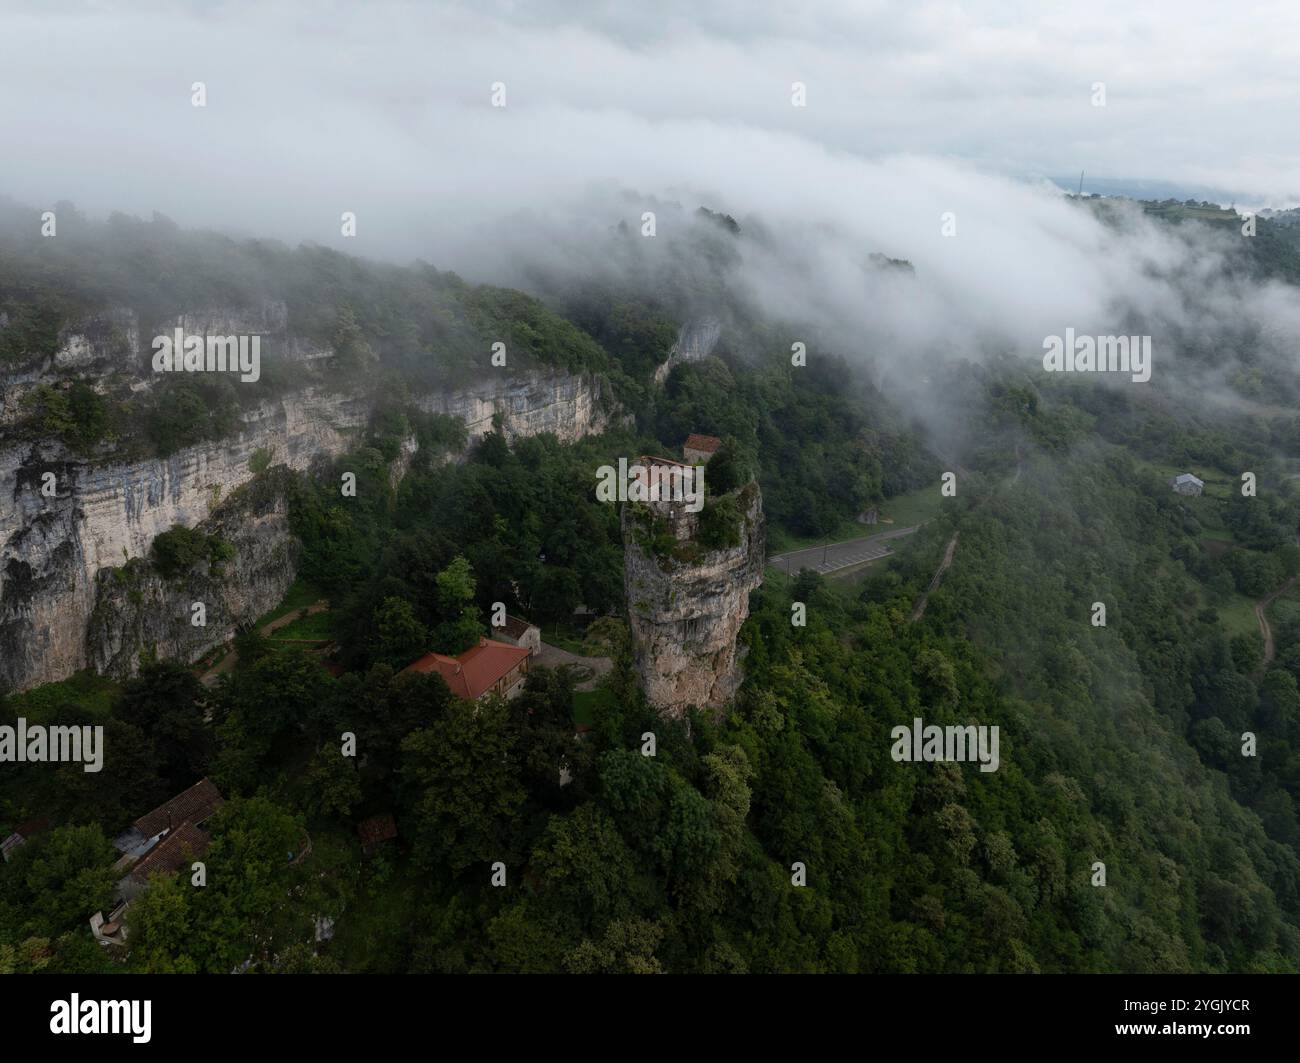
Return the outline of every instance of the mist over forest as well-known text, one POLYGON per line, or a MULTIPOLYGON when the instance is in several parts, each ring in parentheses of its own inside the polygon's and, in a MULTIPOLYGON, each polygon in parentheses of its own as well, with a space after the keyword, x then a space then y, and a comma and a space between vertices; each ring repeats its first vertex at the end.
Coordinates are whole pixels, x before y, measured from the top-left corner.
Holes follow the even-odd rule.
POLYGON ((1029 12, 1014 4, 826 4, 813 16, 780 5, 668 4, 654 14, 595 4, 172 5, 0 4, 0 840, 0 973, 454 973, 1297 974, 1300 963, 1300 218, 1295 205, 1298 15, 1273 6, 1246 62, 1235 14, 1195 2, 1173 19, 1109 2, 1029 12), (682 467, 701 470, 696 509, 634 490, 682 467), (63 729, 103 753, 95 769, 51 754, 63 729), (253 375, 204 364, 214 345, 260 358, 253 375), (613 501, 595 488, 642 460, 652 467, 613 501))

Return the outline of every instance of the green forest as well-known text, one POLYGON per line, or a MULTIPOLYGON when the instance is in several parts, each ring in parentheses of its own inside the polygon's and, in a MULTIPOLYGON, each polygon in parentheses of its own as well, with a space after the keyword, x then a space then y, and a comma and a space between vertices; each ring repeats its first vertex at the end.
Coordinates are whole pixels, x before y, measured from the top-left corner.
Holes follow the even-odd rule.
MULTIPOLYGON (((68 316, 109 300, 161 318, 166 306, 271 294, 286 301, 295 329, 339 351, 334 383, 383 396, 352 452, 309 474, 291 473, 267 454, 254 483, 285 494, 300 547, 295 602, 328 601, 319 625, 338 646, 336 675, 299 643, 249 630, 236 639, 237 663, 212 687, 179 662, 148 659, 123 683, 87 674, 0 699, 0 723, 102 723, 108 752, 102 773, 9 764, 0 778, 0 834, 38 816, 51 823, 0 866, 0 972, 1065 972, 1300 972, 1300 498, 1290 456, 1300 457, 1300 414, 1250 407, 1252 386, 1282 404, 1300 385, 1272 364, 1238 381, 1238 407, 1210 408, 1183 397, 1045 379, 1017 359, 946 363, 935 383, 970 434, 957 465, 844 349, 790 365, 787 325, 756 322, 706 360, 682 364, 653 385, 688 312, 680 277, 641 293, 600 286, 532 295, 471 285, 429 266, 381 267, 323 249, 244 243, 119 216, 87 232, 82 250, 33 274, 18 249, 0 258, 0 307, 14 324, 0 335, 0 366, 49 347, 68 316), (846 578, 768 568, 742 631, 745 680, 727 711, 665 719, 644 700, 627 631, 619 510, 594 498, 595 468, 633 454, 676 455, 690 432, 719 436, 736 482, 758 481, 770 535, 804 542, 842 538, 862 511, 921 493, 937 514, 884 559, 846 578), (410 396, 470 371, 496 335, 534 364, 602 375, 632 416, 611 431, 570 443, 491 432, 468 449, 458 422, 419 413, 410 396), (92 939, 86 919, 112 902, 115 834, 205 775, 227 799, 212 821, 204 887, 160 875, 127 911, 128 947, 107 951, 92 939), (541 625, 543 639, 614 662, 591 695, 569 669, 534 668, 517 698, 459 701, 438 676, 401 671, 424 652, 459 652, 486 631, 494 602, 541 625), (999 726, 1002 766, 898 763, 890 757, 890 729, 913 721, 999 726), (356 825, 391 812, 398 839, 363 858, 356 825), (401 441, 414 434, 422 446, 399 485, 388 475, 401 441), (1192 469, 1207 483, 1201 498, 1173 494, 1168 477, 1192 469), (953 560, 918 620, 911 617, 955 535, 953 560), (1252 608, 1263 599, 1276 645, 1268 658, 1252 608), (357 474, 356 497, 339 494, 344 471, 357 474), (339 755, 347 733, 361 755, 339 755)), ((36 401, 30 426, 87 453, 146 425, 155 454, 227 430, 239 407, 197 399, 209 420, 175 429, 77 387, 36 401)), ((167 579, 228 558, 228 544, 179 527, 157 537, 148 563, 167 579)), ((705 211, 706 250, 737 237, 735 219, 705 211)), ((1285 276, 1296 252, 1266 243, 1257 268, 1285 276)), ((296 386, 288 369, 270 387, 296 386)))

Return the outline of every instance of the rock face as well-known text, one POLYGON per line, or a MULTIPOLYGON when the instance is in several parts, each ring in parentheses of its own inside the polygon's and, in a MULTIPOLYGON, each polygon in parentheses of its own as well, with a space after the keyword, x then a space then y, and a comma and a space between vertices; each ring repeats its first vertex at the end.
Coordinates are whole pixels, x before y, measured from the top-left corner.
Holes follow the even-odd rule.
MULTIPOLYGON (((146 349, 154 332, 139 326, 130 311, 114 309, 63 331, 56 355, 0 375, 0 691, 22 689, 64 678, 88 666, 120 675, 134 672, 141 650, 191 661, 228 638, 236 625, 275 606, 294 577, 295 550, 284 513, 273 508, 219 513, 220 502, 254 478, 253 457, 300 472, 347 452, 370 417, 366 401, 309 387, 246 410, 242 429, 232 437, 187 448, 164 459, 118 460, 75 456, 56 441, 5 438, 5 427, 20 416, 22 395, 76 373, 96 383, 124 376, 134 389, 152 387, 146 349), (209 519, 221 521, 220 536, 237 548, 222 577, 199 572, 180 588, 166 584, 146 566, 127 564, 147 556, 155 537, 175 525, 207 527, 209 519), (206 602, 207 627, 190 625, 192 602, 206 602), (248 527, 230 523, 243 511, 248 527)), ((504 369, 471 386, 426 395, 419 403, 425 410, 463 418, 471 441, 491 431, 496 413, 508 438, 551 432, 566 442, 606 430, 620 415, 604 381, 550 370, 509 375, 504 369)), ((215 309, 181 314, 159 327, 214 334, 257 332, 276 338, 279 356, 308 362, 323 355, 313 344, 288 333, 283 305, 270 303, 252 311, 215 309)), ((414 439, 405 442, 391 475, 399 480, 415 455, 414 439)))
MULTIPOLYGON (((283 301, 267 300, 254 307, 212 307, 184 313, 158 323, 155 330, 159 334, 167 334, 179 327, 188 335, 261 335, 263 354, 295 361, 311 362, 332 355, 333 351, 293 332, 289 327, 288 308, 283 301)), ((145 348, 149 347, 153 338, 152 332, 146 339, 145 348)))
POLYGON ((205 562, 176 580, 165 580, 154 567, 139 558, 121 567, 100 569, 95 575, 94 608, 89 621, 86 642, 89 664, 102 674, 125 678, 136 673, 142 653, 189 664, 236 635, 240 627, 251 623, 282 601, 294 577, 299 544, 290 531, 287 492, 292 480, 287 468, 279 467, 241 488, 196 528, 229 543, 235 556, 215 566, 205 562), (196 602, 203 606, 202 626, 194 624, 196 602))
MULTIPOLYGON (((761 584, 765 554, 764 522, 761 495, 755 483, 741 490, 743 525, 738 546, 698 553, 687 561, 653 555, 643 543, 630 507, 625 507, 623 518, 625 549, 625 585, 634 658, 648 700, 666 716, 681 717, 689 706, 718 709, 733 696, 742 679, 736 638, 748 614, 749 593, 761 584)), ((670 521, 674 541, 690 540, 678 532, 694 530, 670 521)))
POLYGON ((53 365, 60 370, 83 370, 114 358, 127 359, 140 348, 139 328, 134 312, 124 308, 114 308, 86 320, 73 327, 62 330, 59 336, 59 347, 53 357, 53 365))
POLYGON ((135 370, 140 341, 140 332, 135 313, 123 307, 112 307, 60 330, 53 356, 32 359, 25 364, 0 371, 0 430, 23 417, 23 398, 42 385, 57 385, 65 374, 88 376, 100 390, 111 379, 130 376, 135 370))
POLYGON ((492 431, 494 416, 501 415, 503 433, 508 441, 518 437, 552 433, 562 442, 572 442, 585 436, 606 431, 618 417, 615 403, 601 379, 575 376, 561 371, 536 370, 508 376, 504 370, 495 370, 480 382, 466 387, 424 395, 415 401, 425 412, 456 416, 465 422, 470 444, 492 431))
MULTIPOLYGON (((102 463, 71 457, 60 444, 17 444, 0 448, 0 689, 19 689, 63 678, 105 657, 90 653, 86 627, 104 587, 97 575, 147 555, 155 536, 178 523, 192 528, 210 517, 222 499, 254 476, 249 462, 259 451, 291 469, 304 471, 318 460, 342 454, 368 415, 364 405, 346 397, 307 391, 266 403, 247 415, 243 431, 231 438, 184 449, 165 459, 102 463), (45 483, 53 483, 54 497, 42 491, 45 483)), ((209 646, 220 641, 209 627, 209 646)))
POLYGON ((688 322, 681 327, 678 339, 666 361, 655 369, 654 380, 661 385, 676 365, 682 362, 696 362, 708 357, 712 353, 721 335, 722 323, 714 319, 705 319, 697 322, 688 322))

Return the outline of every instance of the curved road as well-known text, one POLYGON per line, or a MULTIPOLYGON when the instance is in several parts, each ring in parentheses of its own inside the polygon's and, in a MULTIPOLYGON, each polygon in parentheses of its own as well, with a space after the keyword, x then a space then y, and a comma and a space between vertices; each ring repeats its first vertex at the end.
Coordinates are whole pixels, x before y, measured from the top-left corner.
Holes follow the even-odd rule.
POLYGON ((917 530, 921 525, 890 530, 867 537, 812 547, 770 556, 766 562, 792 575, 806 568, 825 574, 881 558, 892 552, 886 544, 890 540, 911 534, 917 530))
MULTIPOLYGON (((1266 669, 1275 657, 1276 651, 1275 641, 1269 624, 1266 618, 1266 610, 1270 604, 1294 585, 1298 577, 1291 577, 1281 587, 1262 598, 1255 604, 1254 609, 1264 643, 1264 651, 1261 670, 1266 669)), ((1300 536, 1296 537, 1296 543, 1300 547, 1300 536)))

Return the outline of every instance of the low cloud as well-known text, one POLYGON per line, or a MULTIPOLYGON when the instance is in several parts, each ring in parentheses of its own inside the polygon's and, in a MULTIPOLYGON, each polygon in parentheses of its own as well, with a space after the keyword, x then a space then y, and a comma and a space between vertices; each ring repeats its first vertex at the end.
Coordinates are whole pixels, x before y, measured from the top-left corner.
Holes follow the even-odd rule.
POLYGON ((1209 3, 1184 5, 1173 19, 1116 2, 1038 11, 1016 4, 831 4, 809 11, 773 4, 669 4, 656 18, 602 4, 256 5, 8 4, 0 41, 1 192, 40 209, 67 198, 93 213, 161 211, 183 224, 333 246, 372 258, 423 259, 480 280, 525 284, 543 268, 570 276, 613 276, 628 265, 610 251, 610 228, 655 209, 665 255, 701 203, 737 217, 744 231, 724 279, 773 318, 815 323, 892 374, 932 355, 1041 354, 1043 338, 1066 329, 1105 335, 1138 326, 1156 336, 1156 379, 1168 337, 1192 336, 1246 320, 1264 346, 1285 350, 1300 318, 1293 288, 1244 286, 1230 270, 1234 234, 1152 224, 1134 209, 1120 226, 1105 225, 1035 174, 1076 171, 1218 183, 1270 203, 1288 201, 1299 151, 1275 133, 1300 124, 1293 79, 1300 55, 1300 10, 1289 4, 1246 5, 1255 15, 1209 3), (916 274, 870 267, 871 253, 910 260, 916 274), (341 237, 341 212, 356 212, 357 238, 341 237), (808 107, 791 106, 793 81, 807 83, 808 107), (190 106, 193 82, 206 83, 207 107, 190 106), (1092 83, 1106 82, 1107 106, 1092 107, 1092 83), (491 106, 492 83, 505 83, 506 107, 491 106))

